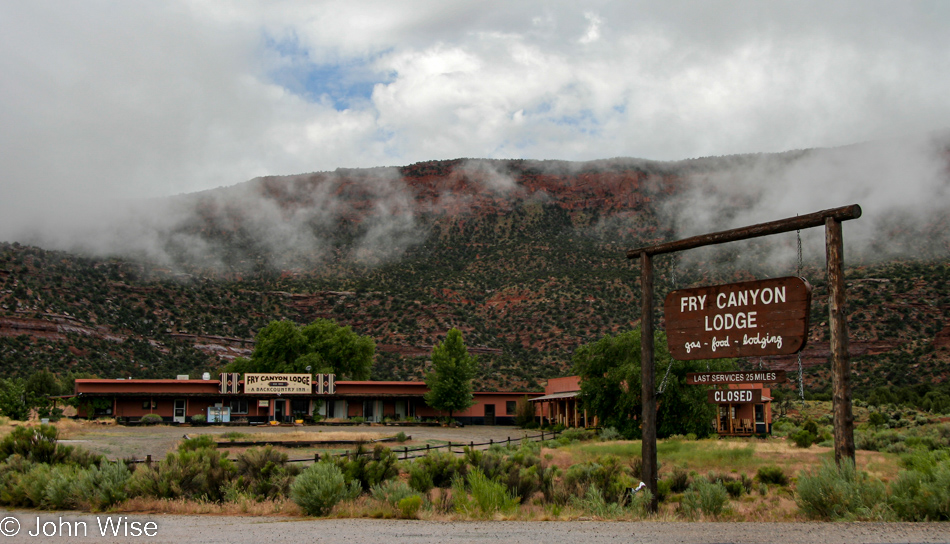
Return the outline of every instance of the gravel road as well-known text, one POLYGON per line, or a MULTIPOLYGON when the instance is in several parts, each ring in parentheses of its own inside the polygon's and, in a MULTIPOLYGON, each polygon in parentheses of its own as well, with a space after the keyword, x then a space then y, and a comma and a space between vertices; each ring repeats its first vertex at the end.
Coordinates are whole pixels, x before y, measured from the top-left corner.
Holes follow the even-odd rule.
POLYGON ((770 543, 795 544, 950 543, 950 523, 732 523, 640 522, 435 522, 350 519, 334 520, 264 517, 132 515, 128 517, 104 514, 45 513, 0 510, 0 543, 60 542, 81 543, 103 542, 126 543, 142 542, 179 544, 185 542, 244 544, 274 544, 306 542, 324 544, 350 544, 362 542, 413 544, 502 542, 508 544, 534 543, 557 544, 599 543, 770 543), (119 536, 102 536, 99 526, 111 519, 113 525, 119 523, 119 536), (155 536, 135 535, 134 526, 144 530, 146 522, 154 522, 148 529, 155 536), (79 524, 80 534, 66 535, 67 529, 76 529, 76 522, 85 522, 85 535, 79 524), (20 530, 16 536, 7 536, 18 524, 20 530), (126 525, 130 528, 129 536, 122 535, 126 525), (123 524, 128 520, 139 525, 123 524))

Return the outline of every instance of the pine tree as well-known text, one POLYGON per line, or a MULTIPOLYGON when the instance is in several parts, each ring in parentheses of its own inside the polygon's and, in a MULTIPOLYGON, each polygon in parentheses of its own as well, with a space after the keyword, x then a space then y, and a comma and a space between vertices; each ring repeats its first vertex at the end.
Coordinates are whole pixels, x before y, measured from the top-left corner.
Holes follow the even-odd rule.
POLYGON ((432 371, 426 375, 426 385, 429 390, 424 397, 430 407, 442 411, 448 411, 450 420, 455 412, 465 410, 473 405, 472 381, 475 376, 477 362, 475 357, 469 354, 463 340, 461 332, 454 328, 448 331, 445 341, 433 347, 432 356, 432 371))

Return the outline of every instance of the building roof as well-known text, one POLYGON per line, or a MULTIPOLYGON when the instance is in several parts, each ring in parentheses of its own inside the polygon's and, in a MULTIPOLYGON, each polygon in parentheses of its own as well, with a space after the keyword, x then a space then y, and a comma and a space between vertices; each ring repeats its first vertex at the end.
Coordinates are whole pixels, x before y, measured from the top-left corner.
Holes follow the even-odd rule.
POLYGON ((532 402, 564 399, 577 397, 580 393, 580 391, 572 391, 566 392, 556 393, 539 397, 528 399, 532 402))

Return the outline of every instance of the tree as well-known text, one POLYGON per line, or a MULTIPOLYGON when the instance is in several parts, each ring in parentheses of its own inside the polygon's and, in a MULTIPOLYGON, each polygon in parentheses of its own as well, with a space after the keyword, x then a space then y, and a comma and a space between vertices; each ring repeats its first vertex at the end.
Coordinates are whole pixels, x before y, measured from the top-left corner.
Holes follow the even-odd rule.
POLYGON ((61 409, 52 410, 52 401, 51 397, 57 396, 61 394, 61 385, 60 381, 55 374, 47 370, 40 370, 35 372, 27 379, 25 384, 26 394, 26 402, 29 409, 36 408, 40 418, 51 418, 57 421, 62 413, 61 409))
MULTIPOLYGON (((607 336, 593 343, 578 347, 573 358, 573 372, 581 377, 581 400, 590 412, 599 418, 602 426, 615 428, 626 438, 641 438, 640 418, 642 414, 641 357, 640 328, 614 336, 607 336)), ((722 371, 736 368, 734 360, 687 361, 670 361, 665 333, 656 331, 654 338, 656 369, 656 388, 660 386, 669 367, 669 373, 663 393, 657 395, 657 437, 691 433, 701 437, 710 434, 712 430, 710 423, 717 416, 715 405, 707 403, 707 386, 685 384, 687 372, 698 372, 707 370, 722 371)))
POLYGON ((375 342, 371 337, 358 335, 348 326, 343 327, 330 320, 320 319, 302 328, 287 320, 273 321, 258 332, 254 349, 250 358, 238 358, 224 368, 225 372, 312 373, 333 373, 340 377, 359 380, 368 379, 375 354, 375 342))
POLYGON ((26 382, 20 378, 14 378, 6 379, 0 378, 0 415, 6 416, 13 420, 23 421, 27 420, 29 416, 30 408, 27 403, 26 382))
POLYGON ((454 328, 448 332, 444 341, 433 348, 432 355, 432 371, 427 374, 425 381, 429 391, 425 395, 426 402, 430 407, 442 411, 448 411, 450 420, 455 412, 464 410, 474 405, 474 397, 472 391, 472 381, 475 376, 477 361, 475 357, 470 355, 465 347, 461 332, 454 328))

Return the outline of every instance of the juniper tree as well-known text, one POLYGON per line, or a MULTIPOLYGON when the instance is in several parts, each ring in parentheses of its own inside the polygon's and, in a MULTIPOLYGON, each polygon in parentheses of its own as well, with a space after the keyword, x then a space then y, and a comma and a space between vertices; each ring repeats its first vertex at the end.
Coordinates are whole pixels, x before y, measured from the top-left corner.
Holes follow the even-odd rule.
POLYGON ((475 376, 477 365, 477 359, 468 353, 460 331, 454 328, 448 332, 444 341, 433 348, 432 355, 432 371, 427 374, 425 382, 429 390, 425 395, 425 400, 430 407, 442 411, 447 411, 451 420, 455 411, 462 411, 474 405, 474 398, 472 390, 472 381, 475 376))

